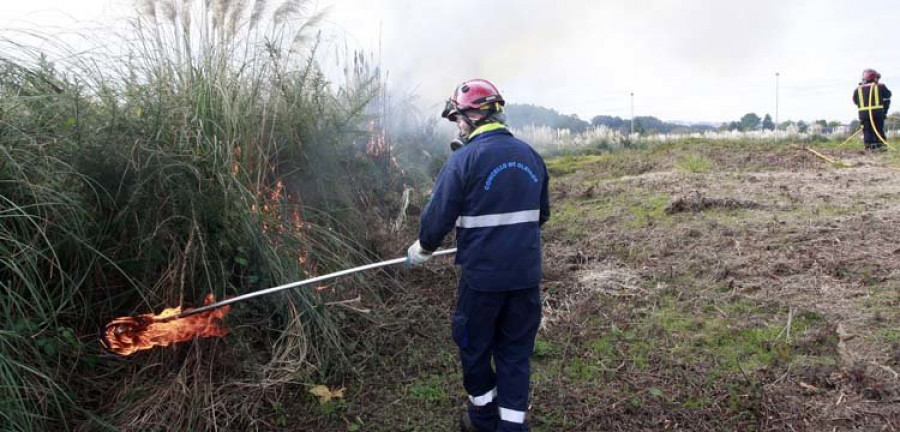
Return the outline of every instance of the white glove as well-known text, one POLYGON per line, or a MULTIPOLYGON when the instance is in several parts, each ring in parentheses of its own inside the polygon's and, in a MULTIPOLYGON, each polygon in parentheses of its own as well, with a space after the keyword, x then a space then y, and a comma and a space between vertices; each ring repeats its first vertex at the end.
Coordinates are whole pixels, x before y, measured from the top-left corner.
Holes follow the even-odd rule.
POLYGON ((410 266, 420 265, 432 258, 432 252, 425 251, 421 246, 418 240, 408 248, 408 252, 406 264, 410 266))

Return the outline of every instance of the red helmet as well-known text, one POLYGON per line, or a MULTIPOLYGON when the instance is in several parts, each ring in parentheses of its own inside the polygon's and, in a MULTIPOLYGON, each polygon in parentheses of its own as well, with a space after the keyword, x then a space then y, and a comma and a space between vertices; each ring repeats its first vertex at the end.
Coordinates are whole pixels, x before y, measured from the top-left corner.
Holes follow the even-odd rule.
POLYGON ((473 79, 464 82, 456 87, 452 96, 447 102, 444 110, 442 113, 442 117, 455 122, 458 114, 464 111, 474 109, 480 109, 486 105, 492 108, 496 102, 502 106, 505 102, 498 89, 493 84, 486 80, 482 79, 473 79))
POLYGON ((873 69, 865 69, 862 74, 862 82, 867 83, 874 82, 881 78, 881 76, 878 72, 873 69))

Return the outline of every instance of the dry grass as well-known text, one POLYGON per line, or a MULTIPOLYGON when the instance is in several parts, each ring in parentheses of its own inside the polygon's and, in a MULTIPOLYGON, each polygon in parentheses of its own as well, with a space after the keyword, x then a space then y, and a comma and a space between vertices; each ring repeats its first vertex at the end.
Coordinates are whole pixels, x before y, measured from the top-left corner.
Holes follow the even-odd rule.
MULTIPOLYGON (((896 376, 900 337, 897 327, 900 281, 898 196, 900 181, 892 173, 893 162, 848 150, 841 155, 855 166, 839 170, 791 146, 743 145, 732 148, 692 146, 550 161, 558 175, 552 180, 554 219, 545 229, 544 322, 538 337, 533 368, 533 407, 530 418, 533 431, 899 430, 900 380, 896 376), (711 162, 708 170, 676 170, 681 151, 711 162)), ((448 317, 453 306, 454 276, 438 264, 404 276, 404 287, 367 335, 376 344, 359 377, 345 383, 350 395, 336 416, 307 415, 302 426, 318 430, 346 430, 349 424, 380 430, 451 430, 464 398, 454 348, 447 333, 448 317)))

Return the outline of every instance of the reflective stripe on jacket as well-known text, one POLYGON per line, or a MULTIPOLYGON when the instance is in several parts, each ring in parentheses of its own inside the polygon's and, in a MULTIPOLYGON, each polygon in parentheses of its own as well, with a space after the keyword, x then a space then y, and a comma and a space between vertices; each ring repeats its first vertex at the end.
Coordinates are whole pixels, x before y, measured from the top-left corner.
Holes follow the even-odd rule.
POLYGON ((541 250, 540 225, 550 218, 547 170, 543 160, 528 144, 515 138, 504 127, 475 135, 465 146, 453 153, 438 176, 431 199, 421 216, 419 238, 422 247, 428 250, 436 250, 445 235, 455 227, 457 232, 457 248, 456 263, 462 267, 462 276, 470 288, 481 291, 506 291, 537 286, 541 278, 541 250))
POLYGON ((874 115, 879 116, 886 115, 889 109, 892 95, 890 90, 883 84, 868 83, 859 85, 854 92, 852 98, 859 111, 859 119, 869 120, 869 111, 872 111, 874 115))

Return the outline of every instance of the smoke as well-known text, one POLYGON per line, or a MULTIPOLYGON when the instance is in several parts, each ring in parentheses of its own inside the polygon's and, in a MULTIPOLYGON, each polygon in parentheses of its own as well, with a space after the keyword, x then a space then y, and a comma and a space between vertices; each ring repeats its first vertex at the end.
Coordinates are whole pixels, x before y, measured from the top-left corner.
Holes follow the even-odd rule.
MULTIPOLYGON (((849 26, 847 18, 857 8, 839 0, 761 0, 750 2, 711 0, 662 0, 634 2, 619 0, 570 0, 551 3, 545 0, 428 2, 405 0, 345 0, 336 3, 336 20, 356 20, 357 39, 376 42, 369 47, 380 52, 383 63, 391 72, 391 85, 415 89, 427 108, 439 112, 440 104, 460 81, 478 76, 494 81, 509 101, 543 105, 585 117, 598 114, 629 116, 631 91, 635 93, 636 114, 675 119, 732 120, 749 111, 770 112, 774 109, 774 72, 781 72, 785 85, 802 77, 819 77, 833 87, 834 79, 846 79, 851 87, 860 65, 845 66, 841 57, 855 62, 861 50, 841 35, 849 26)), ((809 105, 796 100, 786 105, 802 116, 816 116, 843 112, 844 106, 823 112, 823 100, 847 99, 832 88, 822 88, 822 96, 809 105)), ((899 8, 887 0, 876 0, 870 27, 890 29, 887 10, 899 8)), ((889 53, 887 38, 874 38, 865 51, 889 53)), ((900 58, 891 59, 900 68, 900 58)))
POLYGON ((719 75, 733 75, 738 74, 772 57, 779 43, 789 36, 791 25, 798 15, 792 6, 777 0, 763 0, 752 2, 728 2, 712 0, 677 1, 673 0, 656 1, 651 13, 643 13, 635 7, 629 11, 628 16, 642 16, 639 30, 633 33, 649 36, 643 41, 645 48, 679 67, 687 67, 701 76, 712 74, 719 75))

